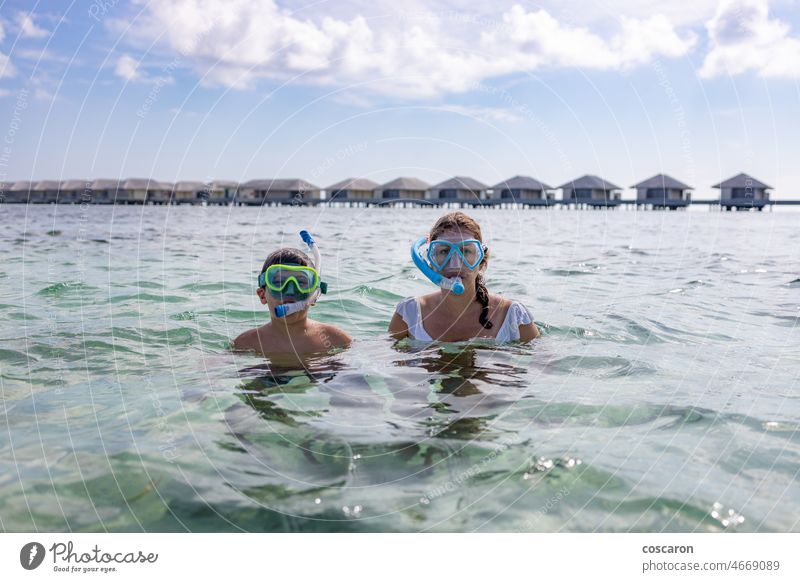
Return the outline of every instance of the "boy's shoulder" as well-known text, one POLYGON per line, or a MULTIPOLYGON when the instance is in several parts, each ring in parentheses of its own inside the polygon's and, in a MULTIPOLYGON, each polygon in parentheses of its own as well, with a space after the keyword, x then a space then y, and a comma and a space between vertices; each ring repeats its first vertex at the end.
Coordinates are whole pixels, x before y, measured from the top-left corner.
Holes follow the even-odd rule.
POLYGON ((260 351, 262 346, 262 341, 266 332, 267 325, 248 330, 242 333, 231 342, 231 347, 236 350, 255 350, 260 351))
POLYGON ((334 325, 316 321, 315 324, 320 334, 324 334, 329 341, 337 347, 341 347, 349 345, 352 341, 352 338, 342 329, 334 325))

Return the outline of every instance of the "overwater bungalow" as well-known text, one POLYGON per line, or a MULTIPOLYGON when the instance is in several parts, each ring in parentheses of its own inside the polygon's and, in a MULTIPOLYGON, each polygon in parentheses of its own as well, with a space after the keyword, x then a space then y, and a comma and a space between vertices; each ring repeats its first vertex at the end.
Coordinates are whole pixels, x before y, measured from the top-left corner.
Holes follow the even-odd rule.
POLYGON ((91 203, 92 193, 91 189, 92 181, 84 179, 72 179, 61 182, 60 187, 60 193, 58 199, 59 203, 71 204, 84 202, 91 203))
POLYGON ((16 181, 8 186, 4 194, 4 201, 8 203, 28 203, 30 194, 31 187, 34 183, 30 181, 16 181))
POLYGON ((60 181, 54 180, 43 180, 38 182, 34 182, 30 189, 30 195, 29 202, 38 203, 54 203, 58 202, 58 199, 60 187, 60 181))
POLYGON ((469 177, 456 176, 430 187, 431 199, 443 202, 475 202, 485 198, 488 186, 479 181, 469 177))
POLYGON ((211 185, 198 181, 179 181, 175 183, 173 193, 173 202, 176 204, 193 204, 198 203, 206 199, 210 198, 211 185))
POLYGON ((147 186, 147 193, 146 202, 154 204, 168 204, 173 201, 174 191, 174 183, 155 180, 150 180, 147 186))
POLYGON ((423 181, 416 178, 408 177, 400 177, 381 185, 377 186, 374 191, 374 198, 382 200, 412 199, 419 200, 424 200, 431 186, 423 181))
POLYGON ((738 209, 745 208, 755 208, 760 211, 769 202, 769 190, 773 188, 747 174, 741 173, 711 187, 720 189, 720 205, 730 210, 734 207, 738 209))
POLYGON ((368 201, 373 199, 374 191, 379 185, 375 182, 369 179, 363 178, 348 178, 326 187, 327 200, 335 202, 338 201, 368 201))
POLYGON ((120 188, 116 202, 118 203, 137 204, 144 204, 147 199, 148 188, 150 184, 151 180, 143 178, 128 178, 123 181, 120 188))
POLYGON ((241 201, 250 204, 260 204, 266 202, 287 202, 309 200, 318 200, 321 196, 320 188, 302 179, 259 179, 246 182, 240 186, 241 201))
POLYGON ((210 203, 217 204, 231 204, 235 202, 238 194, 239 185, 237 181, 221 180, 214 180, 210 185, 210 196, 208 200, 210 203))
POLYGON ((667 208, 676 209, 680 207, 686 207, 690 204, 692 187, 665 174, 659 174, 632 186, 637 191, 636 204, 658 208, 667 208))
POLYGON ((167 182, 162 182, 153 179, 135 178, 130 178, 123 181, 117 199, 117 203, 123 202, 130 204, 143 204, 149 201, 160 201, 169 200, 172 190, 172 184, 167 182))
POLYGON ((574 203, 577 205, 581 205, 601 207, 606 206, 617 206, 621 198, 621 187, 614 184, 594 175, 585 175, 568 182, 560 186, 563 193, 562 197, 565 202, 574 203))
POLYGON ((540 204, 545 205, 550 201, 554 200, 553 188, 547 184, 528 176, 517 175, 495 185, 491 188, 492 192, 490 198, 495 201, 516 203, 517 202, 529 204, 540 204))
POLYGON ((115 204, 118 196, 122 189, 122 181, 115 179, 97 179, 92 182, 93 203, 102 204, 115 204))

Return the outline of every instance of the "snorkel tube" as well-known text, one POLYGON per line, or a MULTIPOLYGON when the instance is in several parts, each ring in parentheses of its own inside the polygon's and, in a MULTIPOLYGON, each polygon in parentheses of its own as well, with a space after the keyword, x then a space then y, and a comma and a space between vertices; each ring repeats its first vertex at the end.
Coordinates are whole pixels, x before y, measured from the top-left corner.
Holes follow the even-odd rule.
POLYGON ((428 237, 422 237, 412 246, 411 253, 411 257, 415 264, 426 277, 439 287, 449 290, 457 295, 463 294, 465 289, 460 277, 446 278, 441 274, 437 272, 424 260, 420 254, 421 247, 428 242, 428 237))
MULTIPOLYGON (((311 296, 304 300, 292 303, 287 303, 276 306, 274 311, 276 317, 281 318, 308 308, 312 306, 317 300, 321 293, 326 293, 328 287, 324 282, 320 281, 318 288, 313 292, 311 296)), ((321 276, 321 254, 314 240, 308 231, 302 230, 300 233, 302 240, 307 244, 312 255, 313 265, 317 272, 321 276)))

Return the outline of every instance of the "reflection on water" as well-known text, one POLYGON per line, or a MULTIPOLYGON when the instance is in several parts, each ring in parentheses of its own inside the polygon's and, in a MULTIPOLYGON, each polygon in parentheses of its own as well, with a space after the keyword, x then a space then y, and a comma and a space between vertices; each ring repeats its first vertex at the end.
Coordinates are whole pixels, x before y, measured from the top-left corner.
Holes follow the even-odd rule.
MULTIPOLYGON (((477 211, 493 250, 488 287, 527 304, 544 335, 532 345, 394 343, 384 332, 394 306, 405 296, 431 290, 408 264, 406 233, 386 228, 381 245, 360 246, 391 213, 310 209, 90 208, 92 231, 80 241, 81 209, 36 207, 8 219, 0 236, 15 250, 0 267, 0 530, 26 531, 797 531, 800 404, 798 390, 798 306, 796 224, 779 213, 756 218, 702 214, 477 211), (357 339, 351 350, 288 362, 228 352, 229 339, 267 319, 251 288, 265 252, 312 224, 325 256, 330 292, 314 309, 314 317, 343 327, 357 339), (520 243, 520 232, 540 232, 540 244, 520 243), (597 245, 572 244, 590 237, 597 245)), ((439 213, 418 209, 403 214, 413 232, 423 232, 439 213)))

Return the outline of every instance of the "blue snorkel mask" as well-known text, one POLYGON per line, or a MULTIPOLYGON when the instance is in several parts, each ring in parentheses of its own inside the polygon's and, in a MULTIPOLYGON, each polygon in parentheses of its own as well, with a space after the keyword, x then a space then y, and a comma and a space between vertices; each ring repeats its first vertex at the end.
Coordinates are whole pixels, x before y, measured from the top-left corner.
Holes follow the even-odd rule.
POLYGON ((428 237, 422 237, 412 246, 411 255, 415 264, 426 277, 439 287, 449 290, 457 295, 463 294, 465 289, 460 277, 445 278, 441 273, 451 261, 459 262, 471 270, 476 269, 484 259, 485 249, 477 239, 469 239, 455 243, 444 240, 435 240, 428 243, 427 261, 421 256, 421 249, 428 241, 428 237))

